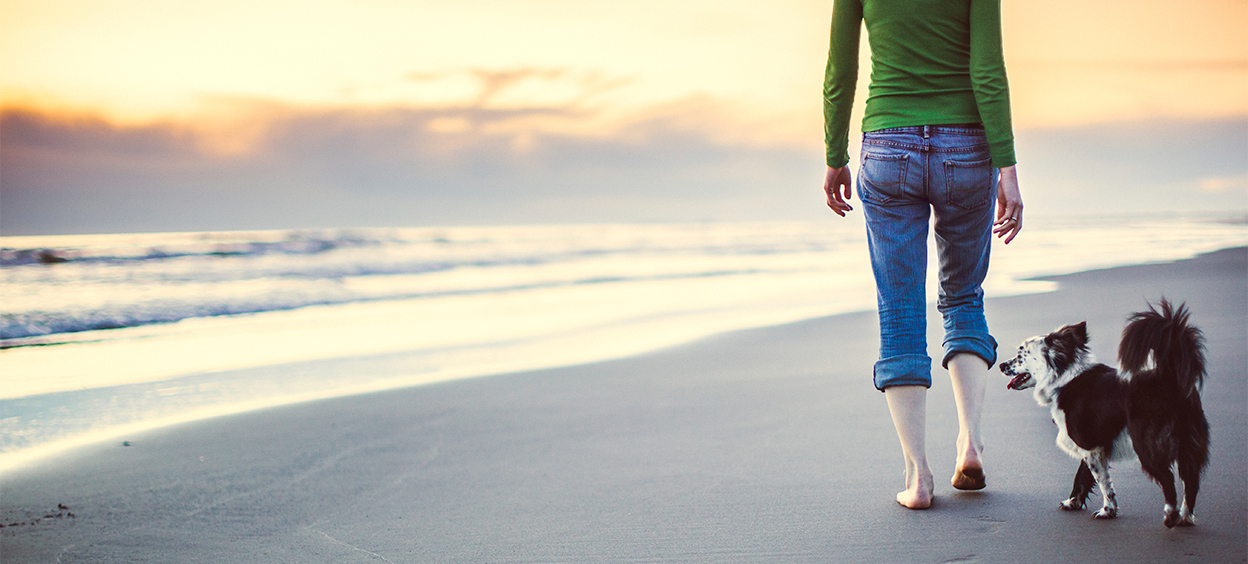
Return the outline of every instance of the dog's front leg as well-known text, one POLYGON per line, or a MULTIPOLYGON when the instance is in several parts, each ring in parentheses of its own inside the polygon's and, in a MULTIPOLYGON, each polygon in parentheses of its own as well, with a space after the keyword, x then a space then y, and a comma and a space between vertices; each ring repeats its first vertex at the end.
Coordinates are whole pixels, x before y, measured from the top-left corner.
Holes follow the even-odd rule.
POLYGON ((1077 473, 1074 479, 1073 486, 1069 499, 1065 500, 1060 504, 1060 508, 1066 511, 1081 510, 1085 508, 1087 499, 1095 483, 1095 479, 1086 462, 1081 460, 1077 473))
POLYGON ((1116 516, 1118 509, 1115 493, 1109 475, 1109 462, 1103 450, 1098 448, 1092 451, 1085 460, 1096 481, 1097 485, 1101 490, 1103 498, 1103 507, 1092 516, 1097 519, 1110 519, 1116 516))

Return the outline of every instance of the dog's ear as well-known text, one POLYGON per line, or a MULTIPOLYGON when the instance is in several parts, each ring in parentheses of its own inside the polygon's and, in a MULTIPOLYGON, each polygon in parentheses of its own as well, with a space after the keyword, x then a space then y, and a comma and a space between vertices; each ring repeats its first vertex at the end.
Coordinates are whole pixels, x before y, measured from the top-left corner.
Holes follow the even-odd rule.
POLYGON ((1047 355, 1050 364, 1058 374, 1064 373, 1071 364, 1076 361, 1080 354, 1086 351, 1088 338, 1086 330, 1086 322, 1079 323, 1065 326, 1046 336, 1044 340, 1047 355))
POLYGON ((1086 328, 1086 321, 1082 321, 1070 326, 1072 336, 1076 341, 1078 343, 1082 345, 1087 343, 1089 341, 1086 328))
POLYGON ((1047 347, 1052 347, 1056 346, 1060 343, 1068 343, 1068 346, 1081 348, 1085 347, 1088 341, 1088 337, 1086 327, 1086 321, 1082 321, 1076 324, 1067 325, 1062 327, 1045 337, 1044 341, 1047 347))

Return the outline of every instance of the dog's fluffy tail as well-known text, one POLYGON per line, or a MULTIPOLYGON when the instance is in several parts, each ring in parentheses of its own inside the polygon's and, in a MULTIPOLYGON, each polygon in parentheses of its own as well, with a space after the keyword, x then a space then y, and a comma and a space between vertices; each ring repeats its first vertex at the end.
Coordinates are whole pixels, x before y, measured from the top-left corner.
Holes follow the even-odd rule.
POLYGON ((1187 397, 1200 393, 1205 374, 1204 339, 1201 330, 1189 324, 1189 312, 1184 303, 1176 308, 1163 298, 1156 308, 1150 304, 1150 310, 1133 314, 1123 332, 1119 350, 1119 362, 1123 371, 1136 374, 1146 369, 1151 357, 1159 377, 1173 379, 1187 397))

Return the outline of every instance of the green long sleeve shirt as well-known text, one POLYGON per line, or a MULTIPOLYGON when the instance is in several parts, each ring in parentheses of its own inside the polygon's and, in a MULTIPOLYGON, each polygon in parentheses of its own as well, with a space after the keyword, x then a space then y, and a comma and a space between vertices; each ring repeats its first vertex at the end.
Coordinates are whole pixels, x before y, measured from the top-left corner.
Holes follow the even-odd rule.
POLYGON ((865 19, 871 53, 871 81, 862 128, 864 132, 901 126, 983 123, 989 144, 994 168, 1015 165, 1008 87, 1002 48, 1000 0, 834 0, 830 46, 824 84, 825 137, 828 167, 844 167, 848 162, 848 130, 858 70, 858 52, 862 23, 865 19))

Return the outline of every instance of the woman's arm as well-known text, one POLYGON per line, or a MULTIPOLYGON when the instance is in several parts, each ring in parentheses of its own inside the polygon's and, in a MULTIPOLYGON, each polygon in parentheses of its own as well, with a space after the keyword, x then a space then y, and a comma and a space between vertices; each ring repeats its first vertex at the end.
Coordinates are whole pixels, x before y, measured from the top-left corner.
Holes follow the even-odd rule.
POLYGON ((1005 67, 1002 44, 1000 0, 971 0, 970 13, 970 75, 976 103, 989 142, 994 167, 1003 168, 1016 164, 1014 152, 1008 81, 1005 67))
POLYGON ((1010 243, 1022 229, 1023 204, 1017 178, 1009 98, 1009 90, 1005 67, 1002 42, 1000 0, 971 0, 970 15, 970 74, 977 107, 989 142, 993 166, 1000 168, 997 199, 997 210, 992 232, 999 238, 1004 237, 1004 244, 1010 243))
POLYGON ((857 80, 858 54, 862 17, 861 0, 835 0, 833 6, 829 51, 823 89, 825 126, 826 164, 834 168, 844 167, 848 162, 848 137, 850 117, 857 80))

